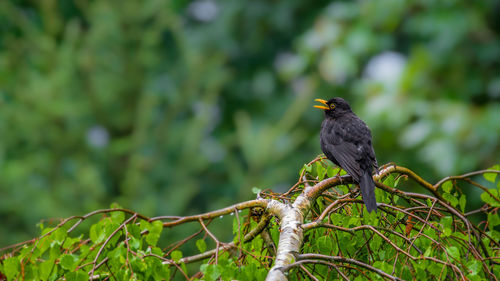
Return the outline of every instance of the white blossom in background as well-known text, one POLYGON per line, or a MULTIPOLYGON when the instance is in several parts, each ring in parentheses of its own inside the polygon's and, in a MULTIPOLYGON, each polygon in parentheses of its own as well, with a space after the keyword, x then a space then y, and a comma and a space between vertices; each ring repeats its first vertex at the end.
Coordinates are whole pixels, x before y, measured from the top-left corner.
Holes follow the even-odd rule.
POLYGON ((364 71, 364 75, 366 78, 374 80, 382 83, 386 86, 395 86, 399 81, 401 77, 405 67, 406 63, 406 57, 399 53, 390 51, 388 51, 379 54, 371 58, 367 64, 364 71))
MULTIPOLYGON (((399 53, 390 51, 386 51, 373 56, 366 65, 363 71, 363 75, 367 82, 374 82, 380 84, 382 87, 378 93, 371 96, 369 102, 365 104, 365 110, 366 118, 386 118, 392 120, 386 124, 395 128, 404 125, 408 120, 408 111, 405 106, 400 106, 400 101, 397 97, 399 83, 404 71, 408 59, 403 55, 399 53)), ((411 136, 414 132, 407 132, 407 136, 411 136)), ((423 127, 417 127, 413 129, 419 130, 423 129, 423 127)))
POLYGON ((493 79, 492 79, 488 85, 487 86, 487 93, 493 98, 499 98, 500 96, 500 77, 498 77, 493 79))
POLYGON ((211 133, 221 121, 221 112, 218 106, 198 101, 193 103, 192 108, 197 117, 199 117, 205 120, 205 125, 203 131, 204 134, 207 135, 211 133))
POLYGON ((358 67, 356 61, 356 59, 350 51, 344 48, 330 48, 322 54, 319 65, 319 73, 321 74, 322 78, 332 84, 344 84, 348 78, 353 77, 358 71, 358 67))
POLYGON ((200 144, 200 148, 202 153, 210 162, 214 163, 219 162, 223 160, 227 153, 225 147, 218 141, 214 138, 210 136, 205 138, 204 138, 202 142, 200 144))
POLYGON ((306 66, 306 63, 302 57, 290 52, 282 52, 277 54, 274 60, 274 66, 282 78, 288 79, 292 79, 300 75, 306 66))
POLYGON ((209 0, 199 0, 191 3, 188 8, 188 12, 192 18, 201 22, 209 22, 213 20, 217 15, 219 9, 215 1, 209 0))
POLYGON ((88 145, 92 147, 99 148, 105 147, 108 145, 109 141, 109 134, 108 130, 104 127, 100 125, 95 125, 87 130, 86 139, 88 145))

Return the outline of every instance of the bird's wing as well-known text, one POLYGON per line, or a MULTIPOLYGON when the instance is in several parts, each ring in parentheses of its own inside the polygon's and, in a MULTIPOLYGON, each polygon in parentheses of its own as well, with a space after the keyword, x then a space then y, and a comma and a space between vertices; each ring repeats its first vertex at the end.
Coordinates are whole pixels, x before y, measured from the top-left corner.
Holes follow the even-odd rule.
POLYGON ((376 160, 372 145, 371 144, 371 134, 367 126, 358 118, 354 116, 348 116, 343 120, 339 120, 339 122, 330 123, 331 127, 327 128, 325 133, 323 145, 327 151, 332 152, 331 154, 342 168, 348 172, 352 176, 354 180, 358 181, 366 171, 371 171, 372 165, 376 165, 376 160))
POLYGON ((370 147, 369 152, 370 160, 371 158, 373 165, 373 169, 374 167, 377 171, 378 169, 378 163, 376 159, 375 153, 373 147, 371 143, 371 140, 369 145, 370 147))
POLYGON ((361 177, 363 172, 357 160, 359 157, 359 152, 355 144, 346 141, 342 141, 335 144, 330 142, 324 143, 330 151, 334 151, 334 156, 337 161, 343 169, 347 171, 348 174, 352 176, 355 181, 359 181, 361 177))

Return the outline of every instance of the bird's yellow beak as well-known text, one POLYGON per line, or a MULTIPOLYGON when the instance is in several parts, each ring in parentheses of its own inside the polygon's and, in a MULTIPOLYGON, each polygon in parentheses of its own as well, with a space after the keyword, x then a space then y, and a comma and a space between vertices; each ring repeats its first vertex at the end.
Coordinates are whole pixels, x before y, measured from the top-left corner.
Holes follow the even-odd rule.
POLYGON ((316 108, 327 110, 331 110, 330 109, 327 104, 327 101, 322 99, 315 99, 315 101, 319 102, 325 105, 325 106, 318 105, 314 105, 315 109, 316 108))

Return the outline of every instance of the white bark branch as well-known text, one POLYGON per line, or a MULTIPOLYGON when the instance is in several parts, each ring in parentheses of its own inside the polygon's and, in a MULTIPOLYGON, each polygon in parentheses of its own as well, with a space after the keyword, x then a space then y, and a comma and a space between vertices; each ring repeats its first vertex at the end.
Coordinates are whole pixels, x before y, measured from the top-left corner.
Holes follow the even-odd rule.
POLYGON ((294 263, 302 245, 303 239, 303 231, 302 226, 305 217, 309 211, 313 201, 321 192, 325 187, 332 179, 327 179, 313 186, 306 186, 303 192, 296 199, 292 205, 286 205, 280 208, 279 212, 273 212, 270 208, 275 206, 272 204, 267 205, 271 212, 277 214, 281 221, 280 228, 280 237, 274 266, 270 270, 266 278, 267 281, 283 281, 288 280, 284 273, 281 269, 286 266, 294 263))

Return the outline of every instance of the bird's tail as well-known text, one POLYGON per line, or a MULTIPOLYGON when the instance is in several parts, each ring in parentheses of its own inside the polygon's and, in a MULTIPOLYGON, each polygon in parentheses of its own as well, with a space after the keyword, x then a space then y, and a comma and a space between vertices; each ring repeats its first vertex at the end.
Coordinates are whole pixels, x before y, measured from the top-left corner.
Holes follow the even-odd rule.
POLYGON ((365 204, 368 211, 369 212, 370 212, 377 209, 375 194, 374 189, 375 191, 375 184, 371 175, 369 172, 365 172, 361 178, 359 183, 363 200, 365 204))

